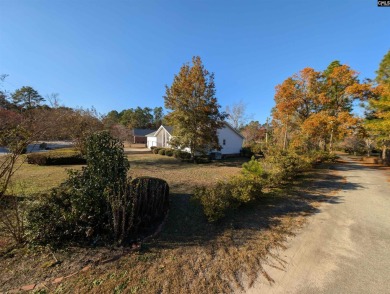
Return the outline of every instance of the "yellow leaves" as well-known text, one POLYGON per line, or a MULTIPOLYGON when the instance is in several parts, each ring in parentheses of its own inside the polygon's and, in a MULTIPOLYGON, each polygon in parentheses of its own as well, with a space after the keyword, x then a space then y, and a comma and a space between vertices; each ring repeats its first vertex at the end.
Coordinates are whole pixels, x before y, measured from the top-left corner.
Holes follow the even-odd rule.
POLYGON ((356 81, 358 74, 356 71, 350 69, 350 67, 346 65, 340 65, 342 66, 335 67, 332 71, 328 76, 327 80, 328 86, 330 86, 336 84, 347 86, 354 84, 356 81))

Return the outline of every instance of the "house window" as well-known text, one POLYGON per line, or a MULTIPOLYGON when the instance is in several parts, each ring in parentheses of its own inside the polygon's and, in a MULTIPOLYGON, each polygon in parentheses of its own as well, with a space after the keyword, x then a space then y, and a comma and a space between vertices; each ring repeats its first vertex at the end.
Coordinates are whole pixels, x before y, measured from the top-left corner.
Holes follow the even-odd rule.
POLYGON ((226 141, 227 140, 223 139, 223 145, 226 145, 226 141))

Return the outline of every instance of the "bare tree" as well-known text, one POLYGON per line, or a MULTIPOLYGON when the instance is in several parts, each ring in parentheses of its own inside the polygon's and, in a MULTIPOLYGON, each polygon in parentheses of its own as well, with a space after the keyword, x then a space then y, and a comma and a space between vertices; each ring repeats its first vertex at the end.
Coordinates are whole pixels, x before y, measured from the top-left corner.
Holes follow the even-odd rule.
POLYGON ((231 106, 227 106, 226 108, 226 112, 228 115, 227 120, 235 129, 239 129, 241 128, 250 120, 251 116, 246 113, 246 109, 247 107, 245 103, 241 100, 239 102, 234 104, 231 106))

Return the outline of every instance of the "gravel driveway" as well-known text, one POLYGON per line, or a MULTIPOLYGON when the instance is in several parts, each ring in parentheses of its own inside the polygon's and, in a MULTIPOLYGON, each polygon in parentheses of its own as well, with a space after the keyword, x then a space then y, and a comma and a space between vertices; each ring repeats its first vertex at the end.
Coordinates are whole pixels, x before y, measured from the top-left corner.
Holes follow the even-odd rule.
POLYGON ((323 204, 319 213, 311 217, 307 225, 299 235, 289 241, 287 250, 278 253, 281 259, 279 263, 274 260, 264 268, 275 282, 271 285, 268 281, 261 277, 247 293, 373 293, 390 293, 390 169, 363 165, 346 158, 342 158, 346 163, 337 167, 339 175, 344 177, 344 181, 338 194, 336 203, 323 204))

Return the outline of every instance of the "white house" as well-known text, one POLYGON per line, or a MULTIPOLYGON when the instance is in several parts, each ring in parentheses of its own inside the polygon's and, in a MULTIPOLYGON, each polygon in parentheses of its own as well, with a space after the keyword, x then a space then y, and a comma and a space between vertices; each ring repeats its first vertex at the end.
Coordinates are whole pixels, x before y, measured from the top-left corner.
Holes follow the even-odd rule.
POLYGON ((169 142, 172 136, 171 134, 173 131, 172 132, 172 127, 168 126, 165 126, 161 125, 157 131, 151 133, 146 135, 147 139, 147 147, 150 148, 154 146, 159 147, 169 148, 170 147, 169 142))
MULTIPOLYGON (((229 124, 225 122, 223 127, 217 131, 218 141, 219 139, 219 144, 222 148, 220 152, 224 155, 231 154, 239 154, 243 143, 244 137, 236 130, 229 124)), ((147 139, 147 147, 150 148, 153 146, 160 147, 164 147, 168 148, 171 147, 169 144, 170 139, 172 138, 173 128, 169 126, 164 126, 162 125, 157 131, 146 135, 147 139)))

